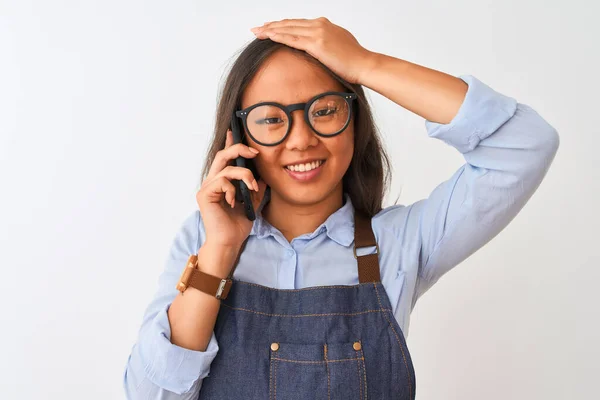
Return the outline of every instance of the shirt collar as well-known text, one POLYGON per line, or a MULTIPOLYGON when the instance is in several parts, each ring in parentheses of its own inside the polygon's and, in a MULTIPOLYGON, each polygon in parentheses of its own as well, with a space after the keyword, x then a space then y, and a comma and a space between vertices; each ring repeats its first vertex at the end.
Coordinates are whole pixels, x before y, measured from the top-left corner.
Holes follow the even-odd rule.
MULTIPOLYGON (((354 241, 354 208, 349 195, 344 193, 345 202, 343 206, 330 215, 324 222, 311 233, 302 235, 303 238, 310 239, 325 231, 329 238, 341 245, 348 246, 354 241)), ((250 235, 256 235, 257 238, 264 238, 270 235, 274 235, 278 230, 262 217, 262 210, 266 204, 270 199, 270 187, 267 187, 264 197, 256 212, 256 217, 251 230, 250 235)))

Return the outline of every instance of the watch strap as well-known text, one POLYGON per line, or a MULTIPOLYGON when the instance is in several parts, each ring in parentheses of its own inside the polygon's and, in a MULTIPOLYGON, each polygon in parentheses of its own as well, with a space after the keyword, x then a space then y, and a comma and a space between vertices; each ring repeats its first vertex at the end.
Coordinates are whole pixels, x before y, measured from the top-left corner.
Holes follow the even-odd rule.
POLYGON ((197 268, 198 255, 191 255, 188 260, 186 267, 177 286, 178 290, 183 293, 188 287, 192 287, 217 298, 218 299, 225 299, 229 293, 232 284, 232 280, 228 278, 222 278, 203 272, 197 268))
POLYGON ((227 278, 223 279, 206 273, 196 268, 194 268, 188 282, 188 287, 193 287, 201 291, 214 296, 218 299, 226 299, 232 284, 232 280, 227 278))

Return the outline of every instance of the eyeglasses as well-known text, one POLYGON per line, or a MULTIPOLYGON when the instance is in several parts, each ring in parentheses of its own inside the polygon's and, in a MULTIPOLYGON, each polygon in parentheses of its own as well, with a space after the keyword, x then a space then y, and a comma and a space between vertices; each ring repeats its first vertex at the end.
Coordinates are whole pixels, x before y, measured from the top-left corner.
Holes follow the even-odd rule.
POLYGON ((304 110, 304 120, 318 136, 329 137, 338 135, 346 129, 351 119, 353 100, 357 99, 358 94, 330 91, 315 96, 306 103, 298 103, 285 106, 275 102, 261 102, 244 109, 235 112, 236 116, 242 119, 243 124, 250 137, 257 143, 266 146, 274 146, 284 141, 290 132, 292 117, 291 112, 298 110, 304 110))

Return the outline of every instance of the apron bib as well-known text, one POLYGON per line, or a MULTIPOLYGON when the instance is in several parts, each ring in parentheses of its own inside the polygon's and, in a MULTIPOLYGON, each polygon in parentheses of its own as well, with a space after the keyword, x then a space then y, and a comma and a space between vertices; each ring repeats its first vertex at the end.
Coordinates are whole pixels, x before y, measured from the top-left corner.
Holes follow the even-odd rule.
MULTIPOLYGON (((370 219, 355 213, 355 250, 360 284, 355 285, 319 286, 296 289, 275 289, 261 285, 234 280, 227 299, 222 300, 214 331, 219 345, 219 351, 211 364, 209 376, 203 380, 199 399, 247 399, 290 400, 321 399, 325 400, 374 399, 415 400, 415 373, 403 333, 393 314, 389 299, 380 279, 378 253, 356 256, 356 248, 376 245, 370 219)), ((228 277, 232 277, 235 266, 228 277)))

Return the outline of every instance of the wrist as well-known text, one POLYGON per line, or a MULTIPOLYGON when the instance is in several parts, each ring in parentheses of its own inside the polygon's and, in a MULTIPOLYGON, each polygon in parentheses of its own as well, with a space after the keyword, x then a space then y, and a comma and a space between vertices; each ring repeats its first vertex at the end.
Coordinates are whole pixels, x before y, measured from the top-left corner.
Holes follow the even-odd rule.
POLYGON ((378 63, 380 62, 380 58, 381 54, 373 51, 368 51, 363 58, 363 64, 360 75, 358 76, 357 83, 363 86, 368 86, 368 79, 371 74, 378 68, 378 63))
POLYGON ((209 243, 204 243, 198 251, 198 263, 197 268, 202 271, 220 278, 226 278, 230 272, 237 257, 239 247, 231 246, 214 245, 209 243))

